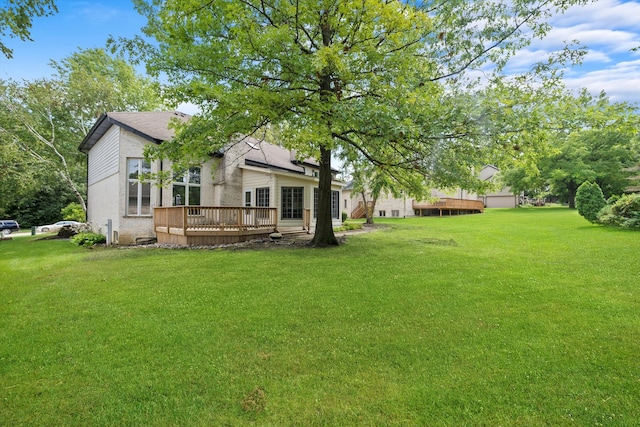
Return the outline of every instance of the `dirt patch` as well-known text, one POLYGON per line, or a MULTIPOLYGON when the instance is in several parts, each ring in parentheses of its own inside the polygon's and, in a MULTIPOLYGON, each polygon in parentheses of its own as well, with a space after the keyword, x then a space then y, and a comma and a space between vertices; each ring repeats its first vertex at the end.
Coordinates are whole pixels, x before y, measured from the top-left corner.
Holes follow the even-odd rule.
POLYGON ((242 410, 246 412, 252 412, 256 413, 263 412, 266 406, 266 394, 264 388, 260 387, 255 387, 253 390, 243 397, 241 404, 242 410))
MULTIPOLYGON (((146 245, 130 246, 124 246, 123 249, 132 248, 159 248, 181 250, 267 250, 292 249, 308 247, 313 237, 313 234, 284 234, 281 239, 261 238, 239 243, 215 245, 199 245, 185 246, 179 245, 158 243, 146 245)), ((376 231, 384 227, 384 225, 372 225, 358 230, 336 231, 335 235, 340 244, 344 244, 349 236, 376 231)))

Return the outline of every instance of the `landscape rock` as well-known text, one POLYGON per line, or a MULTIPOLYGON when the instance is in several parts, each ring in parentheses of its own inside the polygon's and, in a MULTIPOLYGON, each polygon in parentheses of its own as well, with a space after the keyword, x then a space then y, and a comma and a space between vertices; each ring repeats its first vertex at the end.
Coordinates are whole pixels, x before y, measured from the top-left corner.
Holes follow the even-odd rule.
POLYGON ((155 244, 157 241, 158 240, 154 237, 137 237, 135 240, 136 245, 148 245, 155 244))

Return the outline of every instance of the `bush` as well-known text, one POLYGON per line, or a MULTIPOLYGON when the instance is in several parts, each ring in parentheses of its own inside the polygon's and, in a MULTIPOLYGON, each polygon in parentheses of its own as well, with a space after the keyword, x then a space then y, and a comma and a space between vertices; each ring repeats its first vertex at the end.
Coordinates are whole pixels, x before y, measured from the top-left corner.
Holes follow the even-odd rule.
POLYGON ((628 194, 620 197, 612 206, 611 210, 612 214, 617 216, 620 226, 627 228, 640 228, 640 194, 628 194))
POLYGON ((612 195, 607 199, 607 203, 610 205, 612 205, 619 200, 621 196, 619 195, 612 195))
POLYGON ((605 225, 620 226, 619 219, 616 215, 612 213, 612 205, 607 205, 602 208, 598 214, 598 218, 597 219, 598 223, 605 225))
POLYGON ((61 210, 61 215, 64 220, 71 220, 81 222, 85 222, 85 213, 81 205, 78 203, 71 203, 61 210))
POLYGON ((348 218, 348 213, 343 211, 342 214, 342 222, 344 223, 348 218))
POLYGON ((633 229, 640 229, 640 194, 627 194, 619 197, 617 201, 611 205, 606 207, 601 210, 598 216, 598 221, 603 224, 616 226, 633 229))
POLYGON ((580 215, 591 222, 598 222, 598 214, 607 204, 601 189, 597 183, 591 183, 587 181, 582 184, 577 190, 575 198, 576 207, 580 215))
POLYGON ((71 238, 71 242, 79 246, 87 247, 94 246, 98 244, 102 244, 106 242, 106 238, 104 235, 92 232, 82 232, 84 233, 79 233, 72 237, 71 238))

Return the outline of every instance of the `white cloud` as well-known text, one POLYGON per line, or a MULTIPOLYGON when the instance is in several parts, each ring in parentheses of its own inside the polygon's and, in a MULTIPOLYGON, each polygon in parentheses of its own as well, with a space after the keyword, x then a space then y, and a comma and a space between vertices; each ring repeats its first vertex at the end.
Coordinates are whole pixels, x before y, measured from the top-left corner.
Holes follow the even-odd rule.
POLYGON ((587 88, 592 94, 596 94, 604 90, 612 101, 620 102, 625 101, 636 103, 640 103, 640 59, 636 60, 621 62, 607 68, 580 73, 577 69, 572 70, 565 79, 566 86, 572 89, 577 90, 581 88, 587 88))
POLYGON ((533 63, 544 60, 551 53, 561 50, 567 42, 578 40, 582 46, 586 46, 588 52, 583 58, 582 64, 565 69, 565 81, 568 88, 577 90, 585 88, 595 95, 604 90, 612 101, 628 101, 640 104, 640 52, 631 52, 633 48, 640 47, 640 0, 622 2, 618 0, 600 0, 581 7, 577 6, 572 7, 563 15, 555 16, 550 22, 554 27, 543 40, 533 40, 529 47, 518 52, 509 63, 508 72, 522 72, 528 70, 533 63))
POLYGON ((584 6, 572 6, 565 14, 556 16, 552 21, 553 25, 559 27, 569 27, 582 24, 585 24, 592 28, 627 28, 636 30, 640 29, 640 3, 636 1, 600 0, 588 4, 584 6))

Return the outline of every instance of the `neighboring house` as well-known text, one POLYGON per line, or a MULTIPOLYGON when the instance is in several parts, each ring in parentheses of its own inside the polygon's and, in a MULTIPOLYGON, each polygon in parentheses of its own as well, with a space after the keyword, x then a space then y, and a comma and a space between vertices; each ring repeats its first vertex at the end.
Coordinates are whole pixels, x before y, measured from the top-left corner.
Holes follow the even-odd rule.
MULTIPOLYGON (((488 193, 484 195, 479 195, 478 199, 482 200, 486 208, 514 208, 519 206, 519 202, 521 195, 514 195, 511 191, 511 187, 504 187, 499 190, 500 191, 488 193)), ((496 166, 490 165, 486 165, 479 173, 479 178, 486 181, 492 181, 496 179, 499 172, 499 170, 496 166)))
MULTIPOLYGON (((240 241, 276 231, 313 229, 317 208, 318 164, 313 159, 298 160, 293 151, 246 136, 230 144, 201 165, 191 167, 182 174, 174 174, 173 182, 162 188, 141 179, 141 173, 171 170, 170 161, 147 162, 142 155, 147 144, 159 144, 172 138, 174 133, 169 127, 171 120, 188 121, 190 116, 177 112, 115 112, 102 115, 79 146, 79 150, 88 155, 87 220, 99 232, 108 236, 109 241, 123 245, 134 244, 138 238, 157 238, 159 242, 186 244, 211 244, 240 241)), ((342 183, 336 180, 334 174, 332 214, 335 227, 341 225, 339 205, 342 183)))
MULTIPOLYGON (((403 217, 436 215, 466 213, 483 212, 484 208, 513 208, 518 206, 519 197, 510 193, 510 188, 506 187, 499 191, 480 195, 460 189, 449 192, 437 189, 431 189, 431 195, 432 201, 420 201, 407 197, 396 198, 389 194, 382 194, 376 202, 373 213, 373 217, 403 217)), ((363 217, 364 213, 364 202, 360 193, 353 191, 352 181, 343 188, 343 197, 342 210, 347 213, 350 218, 363 217)), ((493 180, 499 171, 497 167, 488 164, 479 173, 479 178, 483 180, 493 180)), ((371 201, 369 193, 366 200, 371 201)))

